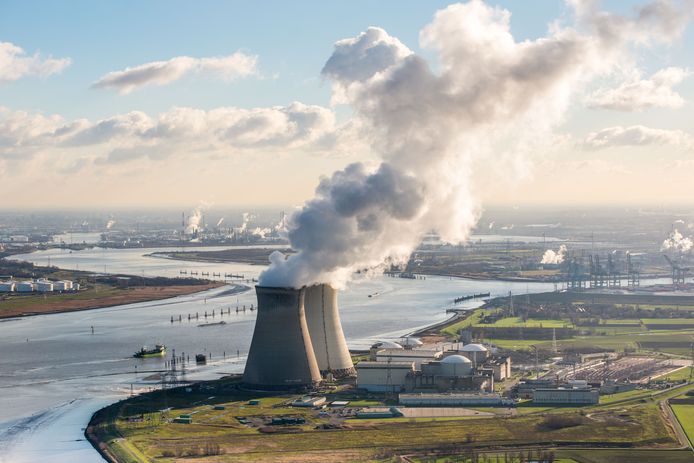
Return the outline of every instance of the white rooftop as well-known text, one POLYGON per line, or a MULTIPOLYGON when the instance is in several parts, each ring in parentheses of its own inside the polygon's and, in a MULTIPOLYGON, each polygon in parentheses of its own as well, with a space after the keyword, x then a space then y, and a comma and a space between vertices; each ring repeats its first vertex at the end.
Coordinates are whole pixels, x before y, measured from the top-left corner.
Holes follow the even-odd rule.
POLYGON ((453 355, 445 357, 442 361, 441 359, 441 363, 452 364, 467 364, 471 363, 471 361, 465 357, 460 355, 453 355))
POLYGON ((488 349, 482 345, 480 344, 471 343, 471 344, 464 345, 461 350, 465 352, 484 352, 488 351, 488 349))

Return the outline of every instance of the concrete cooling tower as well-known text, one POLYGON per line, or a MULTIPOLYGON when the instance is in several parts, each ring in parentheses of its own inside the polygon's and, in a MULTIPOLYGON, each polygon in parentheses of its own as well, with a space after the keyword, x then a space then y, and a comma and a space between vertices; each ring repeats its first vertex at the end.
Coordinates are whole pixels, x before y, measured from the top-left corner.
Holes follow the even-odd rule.
POLYGON ((337 291, 328 284, 321 284, 305 288, 305 305, 306 319, 317 363, 321 373, 330 372, 337 376, 344 376, 356 373, 353 364, 344 336, 338 311, 337 296, 337 291))
POLYGON ((306 320, 304 305, 305 289, 281 288, 256 286, 258 305, 256 324, 242 381, 249 387, 257 387, 263 389, 280 389, 314 385, 320 382, 321 378, 306 320))

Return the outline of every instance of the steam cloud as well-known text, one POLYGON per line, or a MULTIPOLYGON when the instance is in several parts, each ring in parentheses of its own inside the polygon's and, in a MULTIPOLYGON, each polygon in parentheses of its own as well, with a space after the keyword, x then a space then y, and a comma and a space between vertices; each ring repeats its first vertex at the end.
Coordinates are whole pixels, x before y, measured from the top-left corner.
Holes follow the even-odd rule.
POLYGON ((199 230, 202 224, 203 211, 209 208, 209 206, 207 203, 201 202, 199 206, 195 208, 192 214, 188 217, 185 232, 187 234, 192 234, 199 230))
POLYGON ((543 255, 542 259, 540 263, 543 264, 560 264, 564 261, 567 250, 566 246, 562 244, 556 252, 550 249, 546 250, 543 255))
POLYGON ((680 252, 685 253, 691 251, 694 246, 694 242, 692 241, 691 237, 685 237, 675 228, 670 234, 668 238, 664 240, 661 246, 661 251, 671 250, 680 252))
POLYGON ((356 162, 320 181, 315 197, 290 219, 288 237, 297 254, 287 257, 277 251, 270 256, 271 265, 260 277, 260 285, 298 287, 322 282, 342 287, 356 270, 377 267, 386 260, 405 261, 427 231, 436 230, 445 242, 465 241, 478 218, 480 209, 473 182, 483 167, 502 165, 507 170, 515 165, 517 154, 523 154, 561 118, 575 89, 595 75, 609 70, 627 48, 628 42, 648 43, 652 34, 661 39, 673 38, 684 29, 688 14, 663 1, 642 7, 632 19, 594 10, 592 2, 571 1, 575 9, 576 25, 563 27, 554 23, 547 37, 516 42, 510 32, 510 12, 475 0, 442 9, 420 33, 421 46, 437 51, 440 74, 432 71, 426 61, 382 29, 373 27, 354 38, 339 41, 321 73, 333 83, 333 102, 350 104, 365 128, 364 137, 384 160, 375 167, 356 162))
POLYGON ((115 220, 111 219, 107 221, 106 228, 107 229, 111 229, 115 224, 116 223, 115 220))

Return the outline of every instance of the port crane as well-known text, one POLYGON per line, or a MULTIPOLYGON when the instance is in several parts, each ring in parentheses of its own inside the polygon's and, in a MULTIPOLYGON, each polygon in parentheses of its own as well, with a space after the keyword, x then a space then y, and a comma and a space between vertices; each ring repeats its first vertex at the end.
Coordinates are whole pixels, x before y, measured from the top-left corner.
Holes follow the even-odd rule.
POLYGON ((671 267, 672 271, 672 283, 674 287, 678 287, 685 284, 685 278, 688 273, 690 269, 687 267, 683 267, 676 263, 668 256, 665 253, 663 256, 671 267))

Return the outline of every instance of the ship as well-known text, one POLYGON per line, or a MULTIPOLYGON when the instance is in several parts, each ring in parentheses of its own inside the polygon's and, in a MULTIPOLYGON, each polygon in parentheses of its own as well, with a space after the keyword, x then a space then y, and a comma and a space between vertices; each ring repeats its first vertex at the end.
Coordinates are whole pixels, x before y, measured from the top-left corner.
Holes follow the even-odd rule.
POLYGON ((139 358, 145 358, 163 356, 166 354, 166 346, 158 344, 154 348, 148 349, 145 345, 138 351, 132 357, 139 358))

